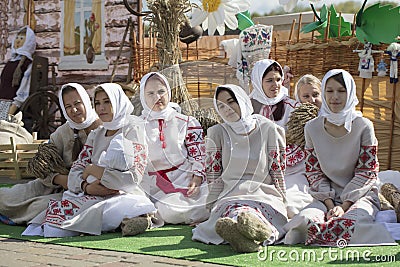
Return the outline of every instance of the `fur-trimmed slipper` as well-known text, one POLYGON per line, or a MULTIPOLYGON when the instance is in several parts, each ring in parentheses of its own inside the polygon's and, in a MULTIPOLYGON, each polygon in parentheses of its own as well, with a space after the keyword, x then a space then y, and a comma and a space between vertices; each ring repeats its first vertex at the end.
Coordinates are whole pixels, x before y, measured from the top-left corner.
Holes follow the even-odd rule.
POLYGON ((249 239, 261 242, 268 239, 271 236, 272 232, 271 228, 266 224, 261 221, 257 216, 251 213, 247 212, 241 212, 238 216, 237 220, 238 226, 238 231, 244 236, 249 239))
POLYGON ((226 241, 227 241, 236 252, 242 253, 255 252, 259 250, 260 246, 252 240, 248 239, 244 236, 238 231, 237 222, 232 219, 228 217, 219 218, 216 223, 215 229, 218 235, 222 237, 226 241))
POLYGON ((136 217, 132 218, 124 218, 121 224, 122 236, 134 236, 138 234, 143 233, 150 227, 151 223, 149 217, 136 217))

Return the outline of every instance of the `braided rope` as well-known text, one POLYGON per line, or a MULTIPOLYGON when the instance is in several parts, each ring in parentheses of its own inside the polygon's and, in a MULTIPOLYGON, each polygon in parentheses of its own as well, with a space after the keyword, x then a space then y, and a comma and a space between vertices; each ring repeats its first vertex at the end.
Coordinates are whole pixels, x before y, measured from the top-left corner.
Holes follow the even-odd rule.
POLYGON ((290 116, 290 118, 287 124, 287 128, 286 139, 287 144, 296 144, 302 147, 306 146, 305 145, 304 128, 306 122, 318 116, 319 108, 314 105, 309 103, 305 103, 293 110, 290 116))
POLYGON ((33 158, 29 160, 27 169, 27 173, 34 176, 38 178, 45 179, 49 174, 53 173, 68 174, 68 171, 63 160, 59 154, 57 148, 54 144, 48 143, 39 144, 38 151, 33 158))

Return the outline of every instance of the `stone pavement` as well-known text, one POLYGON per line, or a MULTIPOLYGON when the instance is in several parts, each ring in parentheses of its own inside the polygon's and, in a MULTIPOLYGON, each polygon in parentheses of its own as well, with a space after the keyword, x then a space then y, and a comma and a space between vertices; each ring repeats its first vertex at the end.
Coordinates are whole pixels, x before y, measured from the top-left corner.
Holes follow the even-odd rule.
MULTIPOLYGON (((112 267, 137 266, 152 266, 150 267, 172 266, 215 267, 223 265, 213 264, 155 256, 146 255, 123 252, 90 249, 64 246, 12 239, 4 238, 0 238, 0 267, 6 266, 9 267, 24 267, 61 266, 76 267, 83 266, 87 267, 91 266, 112 267)), ((0 177, 0 184, 11 184, 22 183, 30 181, 29 179, 15 180, 3 177, 0 177)))
POLYGON ((110 267, 141 266, 161 267, 162 266, 184 266, 203 267, 222 266, 199 262, 138 254, 112 251, 88 249, 41 243, 4 238, 0 238, 0 256, 1 254, 0 266, 15 267, 31 267, 54 266, 87 267, 91 266, 110 267))

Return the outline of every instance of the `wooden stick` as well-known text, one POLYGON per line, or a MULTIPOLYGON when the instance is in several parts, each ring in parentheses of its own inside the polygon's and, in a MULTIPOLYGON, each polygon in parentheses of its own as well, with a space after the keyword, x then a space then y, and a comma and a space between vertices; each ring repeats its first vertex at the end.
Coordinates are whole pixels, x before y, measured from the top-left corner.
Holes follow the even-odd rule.
POLYGON ((362 78, 362 89, 361 93, 360 106, 360 111, 363 112, 364 100, 364 96, 366 89, 366 78, 362 78))
MULTIPOLYGON (((314 38, 314 31, 312 31, 311 37, 311 41, 313 44, 314 38)), ((315 13, 313 17, 313 23, 314 21, 315 23, 316 19, 315 13)))
POLYGON ((299 16, 299 20, 297 32, 297 42, 299 42, 300 37, 300 33, 302 21, 302 13, 300 13, 299 16))
POLYGON ((290 44, 292 37, 294 29, 296 23, 296 19, 293 19, 293 21, 291 27, 290 33, 289 35, 288 44, 290 44))
POLYGON ((324 40, 326 43, 329 37, 330 20, 331 13, 332 12, 328 11, 327 26, 325 29, 325 33, 324 40))
POLYGON ((388 168, 386 169, 391 169, 392 150, 393 141, 394 131, 395 115, 395 111, 396 93, 396 83, 393 83, 393 96, 391 104, 391 109, 392 109, 391 113, 391 117, 390 134, 389 142, 388 161, 388 168))
POLYGON ((338 37, 340 41, 341 39, 341 22, 342 14, 343 13, 339 12, 339 17, 338 32, 338 37))
POLYGON ((124 32, 119 49, 117 57, 115 61, 111 76, 110 82, 112 83, 115 77, 115 73, 118 66, 119 62, 123 47, 125 43, 126 37, 130 27, 131 22, 132 24, 131 18, 128 18, 127 25, 124 32))
POLYGON ((356 14, 354 14, 352 28, 352 36, 356 35, 355 34, 356 26, 356 14))

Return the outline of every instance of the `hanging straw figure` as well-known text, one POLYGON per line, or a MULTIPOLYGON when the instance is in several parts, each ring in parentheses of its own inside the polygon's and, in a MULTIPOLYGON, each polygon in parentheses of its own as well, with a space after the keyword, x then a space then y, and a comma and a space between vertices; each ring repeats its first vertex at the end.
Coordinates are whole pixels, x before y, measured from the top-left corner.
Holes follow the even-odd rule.
POLYGON ((390 58, 390 83, 397 83, 398 81, 398 59, 396 58, 400 57, 400 43, 393 43, 391 44, 390 44, 385 52, 387 54, 389 54, 390 58))
POLYGON ((382 51, 376 50, 372 50, 372 44, 368 42, 367 41, 364 45, 364 49, 362 50, 353 50, 353 52, 358 52, 358 56, 360 57, 359 65, 358 69, 360 73, 359 74, 360 77, 363 78, 371 79, 372 78, 372 74, 374 70, 374 60, 372 54, 375 53, 382 53, 382 51))
POLYGON ((364 45, 364 49, 362 50, 353 50, 353 52, 358 52, 358 55, 360 58, 358 70, 359 70, 359 75, 362 79, 362 90, 360 104, 360 108, 361 112, 363 111, 364 101, 364 96, 366 89, 366 79, 370 79, 372 78, 372 74, 374 70, 374 60, 372 54, 375 53, 383 53, 382 51, 376 50, 372 50, 372 43, 368 42, 367 41, 364 45))
POLYGON ((283 86, 287 88, 289 91, 290 93, 290 90, 291 80, 294 76, 291 71, 291 68, 289 66, 285 65, 283 68, 284 75, 283 86))
POLYGON ((56 146, 51 143, 44 143, 39 145, 38 151, 33 158, 29 160, 27 169, 27 173, 28 173, 38 178, 44 179, 52 173, 57 173, 65 175, 69 173, 68 169, 65 166, 65 164, 58 151, 56 146))

